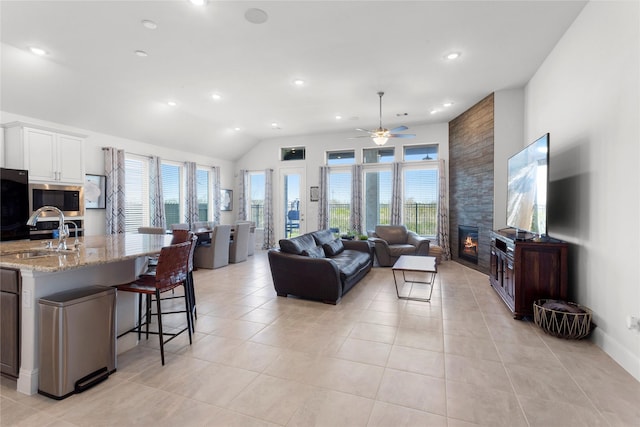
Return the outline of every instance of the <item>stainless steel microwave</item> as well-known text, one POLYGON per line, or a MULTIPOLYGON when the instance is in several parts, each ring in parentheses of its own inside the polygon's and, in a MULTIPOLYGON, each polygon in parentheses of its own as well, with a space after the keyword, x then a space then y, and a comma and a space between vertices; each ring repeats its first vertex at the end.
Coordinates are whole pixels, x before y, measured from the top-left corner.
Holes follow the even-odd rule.
MULTIPOLYGON (((84 195, 82 186, 71 186, 47 184, 37 184, 33 183, 29 185, 29 197, 30 211, 32 212, 43 206, 53 206, 63 211, 65 217, 73 217, 84 216, 84 195)), ((40 216, 45 217, 58 217, 54 212, 45 212, 40 216)))

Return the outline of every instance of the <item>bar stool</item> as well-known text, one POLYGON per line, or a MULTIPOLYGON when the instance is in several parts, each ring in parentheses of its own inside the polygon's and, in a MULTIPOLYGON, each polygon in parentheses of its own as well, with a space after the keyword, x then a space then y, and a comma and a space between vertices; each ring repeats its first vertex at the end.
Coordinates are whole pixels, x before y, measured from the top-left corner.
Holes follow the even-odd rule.
POLYGON ((140 340, 143 325, 145 328, 146 339, 151 334, 157 334, 159 338, 162 365, 165 365, 164 345, 186 330, 189 336, 189 343, 192 344, 192 330, 189 298, 187 288, 188 260, 191 249, 192 242, 185 242, 161 248, 155 275, 142 275, 135 281, 117 286, 118 291, 138 293, 139 303, 139 314, 138 325, 124 333, 137 332, 140 340), (161 294, 182 285, 184 289, 184 295, 187 326, 177 333, 163 333, 162 319, 161 294), (157 315, 158 321, 158 332, 148 330, 152 315, 157 315), (142 294, 146 295, 145 323, 142 323, 142 294), (155 297, 156 305, 156 314, 151 311, 151 297, 155 297), (165 335, 169 336, 168 340, 163 339, 165 335))
MULTIPOLYGON (((190 231, 186 230, 174 230, 174 237, 172 240, 172 244, 187 242, 191 243, 187 269, 187 275, 185 291, 187 295, 189 304, 188 312, 190 313, 191 321, 191 328, 192 332, 195 332, 195 327, 194 316, 196 320, 197 318, 196 303, 193 277, 194 263, 193 261, 195 249, 198 241, 198 237, 190 231)), ((148 268, 142 276, 151 275, 155 275, 155 273, 157 262, 154 266, 150 263, 148 268)), ((172 290, 172 295, 160 299, 165 300, 169 300, 183 297, 174 295, 174 290, 172 290)), ((185 312, 182 310, 175 311, 165 312, 165 314, 172 314, 185 312)), ((154 302, 153 298, 151 298, 151 302, 154 302)))

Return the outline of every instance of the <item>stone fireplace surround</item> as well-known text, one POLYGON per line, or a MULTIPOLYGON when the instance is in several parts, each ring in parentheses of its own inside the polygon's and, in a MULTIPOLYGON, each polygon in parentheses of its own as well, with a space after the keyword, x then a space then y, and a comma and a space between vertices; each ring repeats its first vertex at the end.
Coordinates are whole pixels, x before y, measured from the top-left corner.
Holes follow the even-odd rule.
POLYGON ((450 227, 449 231, 452 255, 452 259, 477 270, 488 273, 490 268, 490 234, 493 228, 494 148, 494 94, 491 94, 453 120, 449 122, 449 173, 450 227), (477 264, 459 256, 459 229, 460 225, 473 225, 478 227, 478 260, 477 264))

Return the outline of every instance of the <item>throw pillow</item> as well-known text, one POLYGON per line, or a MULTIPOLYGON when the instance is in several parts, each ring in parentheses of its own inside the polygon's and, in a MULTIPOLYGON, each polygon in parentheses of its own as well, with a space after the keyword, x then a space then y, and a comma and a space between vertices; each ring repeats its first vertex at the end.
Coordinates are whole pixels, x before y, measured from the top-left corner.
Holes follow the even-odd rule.
POLYGON ((318 246, 313 246, 315 247, 309 248, 307 249, 302 251, 301 255, 306 256, 313 258, 323 258, 325 257, 325 253, 322 247, 318 246))
POLYGON ((336 239, 328 243, 326 243, 322 246, 324 250, 325 255, 328 257, 334 256, 339 254, 340 253, 344 250, 344 246, 341 239, 337 238, 336 239))

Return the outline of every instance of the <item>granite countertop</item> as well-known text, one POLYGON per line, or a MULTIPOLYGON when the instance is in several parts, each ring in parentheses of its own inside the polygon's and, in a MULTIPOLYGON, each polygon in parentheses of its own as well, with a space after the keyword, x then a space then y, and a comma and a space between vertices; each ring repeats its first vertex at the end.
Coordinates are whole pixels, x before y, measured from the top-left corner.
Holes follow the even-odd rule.
MULTIPOLYGON (((70 249, 65 251, 58 251, 50 249, 45 249, 45 243, 50 240, 25 240, 0 243, 0 267, 45 272, 54 272, 79 268, 92 265, 105 264, 159 253, 161 248, 170 244, 172 235, 159 235, 130 233, 124 234, 78 237, 80 244, 77 249, 73 249, 74 237, 67 238, 67 244, 70 249), (25 252, 38 251, 37 257, 25 257, 25 252)), ((57 246, 57 238, 52 245, 57 246)))

